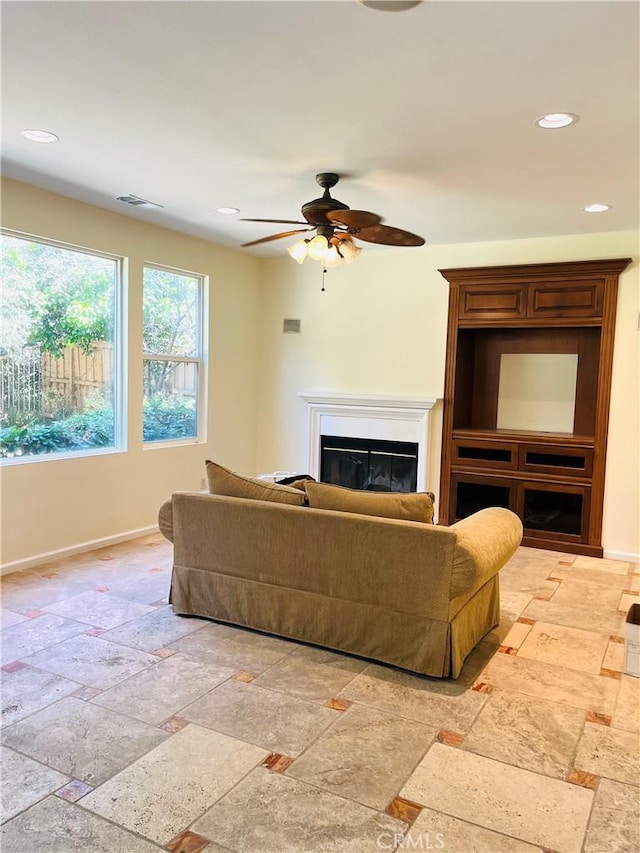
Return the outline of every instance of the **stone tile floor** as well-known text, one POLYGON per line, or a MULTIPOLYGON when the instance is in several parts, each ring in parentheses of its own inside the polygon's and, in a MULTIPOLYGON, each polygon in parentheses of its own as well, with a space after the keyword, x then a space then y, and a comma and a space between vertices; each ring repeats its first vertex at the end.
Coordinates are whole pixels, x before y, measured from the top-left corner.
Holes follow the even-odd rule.
POLYGON ((640 680, 623 674, 623 612, 640 595, 640 566, 522 548, 501 573, 502 622, 470 655, 459 681, 428 679, 359 659, 203 620, 175 616, 167 604, 172 548, 158 535, 7 576, 2 583, 2 853, 150 853, 161 850, 183 853, 369 853, 398 850, 444 850, 453 853, 501 853, 505 851, 573 853, 620 853, 640 850, 640 680))

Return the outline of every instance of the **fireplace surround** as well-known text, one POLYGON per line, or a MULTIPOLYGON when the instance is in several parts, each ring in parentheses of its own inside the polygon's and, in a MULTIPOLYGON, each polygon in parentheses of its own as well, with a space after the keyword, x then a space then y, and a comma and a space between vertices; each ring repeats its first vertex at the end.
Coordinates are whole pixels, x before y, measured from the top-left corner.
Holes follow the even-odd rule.
POLYGON ((307 403, 309 416, 309 473, 317 479, 321 480, 321 437, 368 440, 374 442, 410 443, 417 446, 417 465, 415 487, 417 491, 427 491, 430 425, 430 413, 437 401, 436 397, 393 396, 389 395, 358 395, 323 392, 301 392, 297 395, 307 403))

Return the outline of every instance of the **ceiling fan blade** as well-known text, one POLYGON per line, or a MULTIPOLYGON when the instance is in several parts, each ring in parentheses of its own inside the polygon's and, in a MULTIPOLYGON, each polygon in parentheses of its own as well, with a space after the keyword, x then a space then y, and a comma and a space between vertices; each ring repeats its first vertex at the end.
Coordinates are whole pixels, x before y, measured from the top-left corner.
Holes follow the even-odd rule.
POLYGON ((420 246, 425 244, 424 238, 402 229, 395 228, 384 225, 378 224, 370 227, 361 228, 354 236, 358 239, 368 242, 394 246, 420 246))
POLYGON ((381 217, 374 213, 366 211, 346 209, 348 210, 334 210, 326 213, 326 218, 333 224, 337 224, 342 225, 348 228, 360 229, 374 226, 378 224, 382 221, 381 217))
POLYGON ((308 222, 295 220, 269 219, 240 218, 238 221, 260 222, 267 223, 292 224, 308 224, 308 222))
POLYGON ((242 247, 247 247, 287 237, 296 234, 316 230, 313 228, 306 228, 304 229, 299 229, 283 232, 252 241, 242 244, 242 247))

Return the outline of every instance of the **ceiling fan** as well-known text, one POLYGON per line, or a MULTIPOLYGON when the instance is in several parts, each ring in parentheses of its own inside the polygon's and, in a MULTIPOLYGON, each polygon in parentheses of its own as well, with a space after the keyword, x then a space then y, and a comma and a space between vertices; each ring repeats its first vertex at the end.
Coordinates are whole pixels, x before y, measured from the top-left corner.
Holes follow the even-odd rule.
POLYGON ((322 261, 326 267, 335 266, 343 260, 350 264, 362 250, 353 243, 354 236, 366 242, 395 246, 421 246, 426 242, 423 238, 410 232, 382 224, 382 218, 376 214, 368 211, 352 210, 345 204, 331 196, 330 189, 336 185, 340 176, 331 172, 323 172, 316 175, 316 181, 325 190, 322 196, 304 204, 301 209, 304 220, 260 219, 246 218, 241 221, 304 225, 308 227, 281 232, 245 243, 243 247, 260 244, 306 232, 317 231, 317 237, 300 240, 288 249, 292 257, 301 264, 307 256, 322 261))

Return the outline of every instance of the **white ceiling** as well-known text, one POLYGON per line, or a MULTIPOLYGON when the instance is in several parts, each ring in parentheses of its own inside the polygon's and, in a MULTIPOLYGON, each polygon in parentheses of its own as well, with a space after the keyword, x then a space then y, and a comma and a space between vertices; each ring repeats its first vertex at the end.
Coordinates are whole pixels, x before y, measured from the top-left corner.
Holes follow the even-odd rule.
MULTIPOLYGON (((239 221, 214 212, 219 205, 239 206, 241 216, 298 219, 301 204, 321 194, 315 182, 316 171, 337 171, 344 176, 332 194, 351 207, 379 212, 388 224, 422 234, 428 243, 469 242, 638 228, 639 211, 638 2, 438 2, 430 0, 410 11, 396 14, 371 11, 352 0, 169 2, 18 2, 2 1, 3 174, 124 214, 234 246, 287 228, 239 221), (540 114, 562 110, 579 114, 579 122, 565 130, 542 131, 533 123, 540 114), (62 138, 55 146, 29 143, 19 135, 24 127, 52 130, 62 138), (128 192, 163 204, 164 210, 132 209, 113 199, 128 192), (613 206, 606 214, 585 214, 580 208, 597 200, 613 206)), ((257 254, 280 253, 294 238, 245 251, 257 254)))

